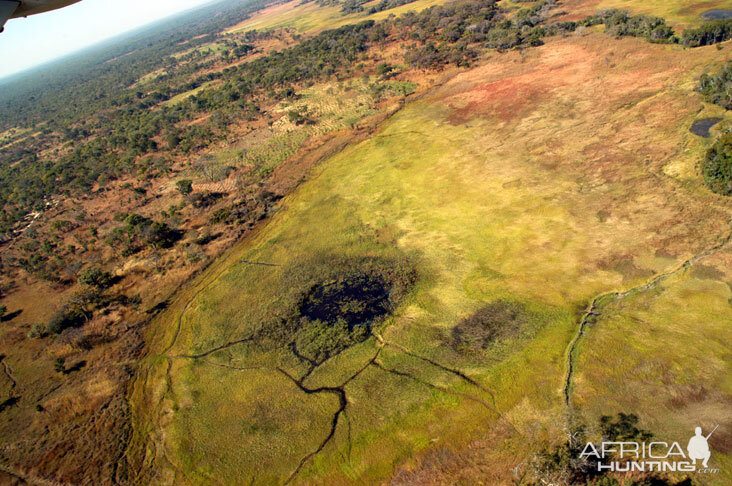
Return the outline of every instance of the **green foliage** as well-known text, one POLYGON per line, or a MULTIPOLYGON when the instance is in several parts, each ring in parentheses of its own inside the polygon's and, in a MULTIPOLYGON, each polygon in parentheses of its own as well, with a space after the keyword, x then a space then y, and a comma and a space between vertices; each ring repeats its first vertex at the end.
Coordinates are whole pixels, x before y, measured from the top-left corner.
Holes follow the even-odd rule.
POLYGON ((81 284, 96 288, 101 290, 109 288, 113 282, 113 277, 109 272, 105 272, 97 267, 89 267, 82 271, 78 278, 78 282, 81 284))
POLYGON ((385 77, 386 77, 392 74, 394 70, 393 66, 387 63, 379 63, 376 70, 378 76, 385 77))
POLYGON ((609 442, 626 441, 639 441, 641 442, 650 440, 654 436, 651 432, 638 428, 639 418, 634 414, 627 414, 620 412, 615 419, 611 416, 602 416, 599 423, 603 441, 609 442))
POLYGON ((0 320, 2 320, 6 315, 8 310, 6 306, 4 305, 0 305, 0 320))
POLYGON ((387 81, 389 82, 372 83, 369 87, 370 92, 375 102, 395 96, 406 96, 413 93, 417 89, 418 85, 416 83, 397 81, 387 81))
POLYGON ((65 363, 65 359, 62 357, 58 357, 54 362, 54 370, 58 373, 65 374, 66 372, 65 363))
POLYGON ((592 25, 604 24, 606 28, 607 33, 620 37, 641 37, 651 42, 660 43, 673 43, 678 42, 673 29, 667 25, 665 19, 658 17, 641 15, 631 16, 627 11, 612 9, 584 19, 579 25, 591 26, 592 25))
POLYGON ((142 246, 147 246, 160 249, 170 248, 182 237, 182 233, 178 230, 170 228, 166 223, 153 221, 150 219, 135 213, 115 215, 115 219, 125 223, 123 227, 118 227, 109 234, 106 239, 107 243, 112 246, 124 246, 127 253, 131 252, 133 253, 142 246))
POLYGON ((46 336, 46 330, 44 326, 39 323, 35 323, 31 328, 28 333, 28 338, 33 339, 40 339, 46 336))
POLYGON ((287 113, 288 120, 296 125, 311 124, 313 123, 308 112, 307 107, 301 107, 297 109, 289 110, 287 113))
POLYGON ((180 180, 176 182, 176 186, 178 191, 184 196, 192 193, 193 191, 192 180, 186 179, 182 180, 180 180))
POLYGON ((60 334, 66 329, 80 326, 85 321, 86 317, 82 310, 74 306, 69 306, 56 313, 51 317, 46 326, 46 332, 50 334, 60 334))
POLYGON ((108 301, 98 289, 94 288, 86 288, 77 292, 51 317, 46 326, 47 333, 52 334, 59 334, 69 328, 81 326, 90 319, 94 311, 108 305, 108 301))
POLYGON ((684 45, 690 47, 699 47, 719 43, 728 40, 732 38, 732 19, 723 19, 706 22, 697 28, 691 28, 684 31, 681 40, 684 45))
POLYGON ((702 166, 703 175, 707 185, 713 192, 727 196, 732 196, 732 133, 727 133, 718 139, 708 151, 703 161, 702 166))
POLYGON ((732 109, 732 63, 726 63, 717 74, 703 74, 697 89, 704 97, 706 101, 723 107, 726 109, 732 109))
POLYGON ((230 217, 232 212, 230 208, 220 208, 213 213, 210 219, 211 224, 219 224, 224 223, 228 221, 230 217))
POLYGON ((455 349, 462 352, 473 352, 487 349, 493 342, 517 335, 527 318, 526 312, 520 304, 504 301, 496 301, 480 309, 457 324, 451 331, 451 346, 455 349))
MULTIPOLYGON (((652 473, 647 473, 640 477, 634 477, 630 483, 620 481, 610 473, 606 471, 598 471, 596 457, 579 458, 588 440, 586 430, 581 425, 570 435, 568 440, 554 447, 546 449, 538 453, 532 462, 533 474, 537 480, 533 485, 548 484, 562 484, 570 486, 590 485, 595 486, 618 486, 627 484, 635 486, 655 485, 660 486, 692 486, 690 480, 686 479, 679 482, 658 478, 652 473)), ((652 440, 653 436, 651 432, 638 428, 639 418, 634 414, 618 413, 617 417, 605 416, 601 417, 598 424, 602 435, 601 440, 606 442, 621 441, 636 441, 640 442, 652 440)))
POLYGON ((357 326, 351 329, 343 319, 333 323, 326 323, 318 320, 303 322, 301 330, 295 335, 294 342, 295 348, 300 355, 315 363, 321 363, 334 356, 353 345, 363 341, 370 335, 368 325, 357 326))

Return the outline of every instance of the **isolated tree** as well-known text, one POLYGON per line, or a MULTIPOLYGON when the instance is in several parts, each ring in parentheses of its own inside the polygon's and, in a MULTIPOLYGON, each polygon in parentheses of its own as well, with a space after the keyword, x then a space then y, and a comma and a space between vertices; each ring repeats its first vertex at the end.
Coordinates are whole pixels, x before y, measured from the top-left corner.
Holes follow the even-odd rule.
POLYGON ((112 275, 108 272, 103 271, 97 267, 89 267, 80 273, 78 280, 80 284, 86 285, 100 289, 107 289, 112 285, 113 279, 112 275))
POLYGON ((181 180, 177 181, 176 186, 179 192, 184 196, 189 194, 192 193, 193 189, 192 185, 192 181, 187 179, 183 179, 185 180, 181 180))

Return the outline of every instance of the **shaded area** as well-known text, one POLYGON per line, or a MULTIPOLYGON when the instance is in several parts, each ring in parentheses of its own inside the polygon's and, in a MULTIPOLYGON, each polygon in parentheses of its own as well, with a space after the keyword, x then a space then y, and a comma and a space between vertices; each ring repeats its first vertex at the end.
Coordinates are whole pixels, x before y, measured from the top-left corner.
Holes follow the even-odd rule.
POLYGON ((452 329, 450 346, 457 351, 464 353, 483 350, 489 347, 492 342, 517 335, 527 317, 522 304, 499 300, 485 306, 461 321, 452 329))
POLYGON ((342 321, 351 329, 365 325, 389 312, 389 293, 391 285, 374 275, 357 272, 353 272, 330 282, 326 282, 316 285, 305 297, 300 307, 301 315, 313 321, 320 321, 332 325, 342 321))
POLYGON ((712 118, 707 118, 703 119, 695 120, 690 128, 690 132, 698 136, 705 138, 710 138, 710 129, 717 124, 722 121, 722 118, 714 117, 712 118))

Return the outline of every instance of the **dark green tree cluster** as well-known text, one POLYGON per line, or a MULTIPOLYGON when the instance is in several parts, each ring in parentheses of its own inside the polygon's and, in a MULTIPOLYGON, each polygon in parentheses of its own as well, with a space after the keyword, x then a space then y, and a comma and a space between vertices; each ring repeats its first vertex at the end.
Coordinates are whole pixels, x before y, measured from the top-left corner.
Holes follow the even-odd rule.
POLYGON ((674 43, 678 41, 675 35, 673 28, 666 24, 665 19, 659 17, 642 15, 631 16, 627 11, 611 9, 589 17, 577 23, 579 25, 586 26, 599 25, 604 24, 606 28, 606 32, 617 37, 640 37, 655 43, 674 43))
POLYGON ((703 175, 706 183, 713 192, 727 196, 732 196, 732 133, 727 133, 719 138, 708 151, 704 159, 702 166, 703 175))
POLYGON ((732 19, 721 19, 707 22, 696 28, 692 28, 688 29, 683 32, 681 40, 684 45, 690 47, 697 47, 715 44, 732 39, 732 19))

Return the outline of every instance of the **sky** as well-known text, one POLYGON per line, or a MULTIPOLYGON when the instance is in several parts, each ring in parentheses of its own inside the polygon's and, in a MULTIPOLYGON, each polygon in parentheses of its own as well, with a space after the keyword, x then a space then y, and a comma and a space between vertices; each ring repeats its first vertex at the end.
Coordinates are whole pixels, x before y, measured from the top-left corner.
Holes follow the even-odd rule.
POLYGON ((130 30, 191 8, 208 3, 212 0, 82 0, 81 2, 62 9, 26 18, 9 20, 0 36, 0 78, 4 77, 59 58, 130 30))

